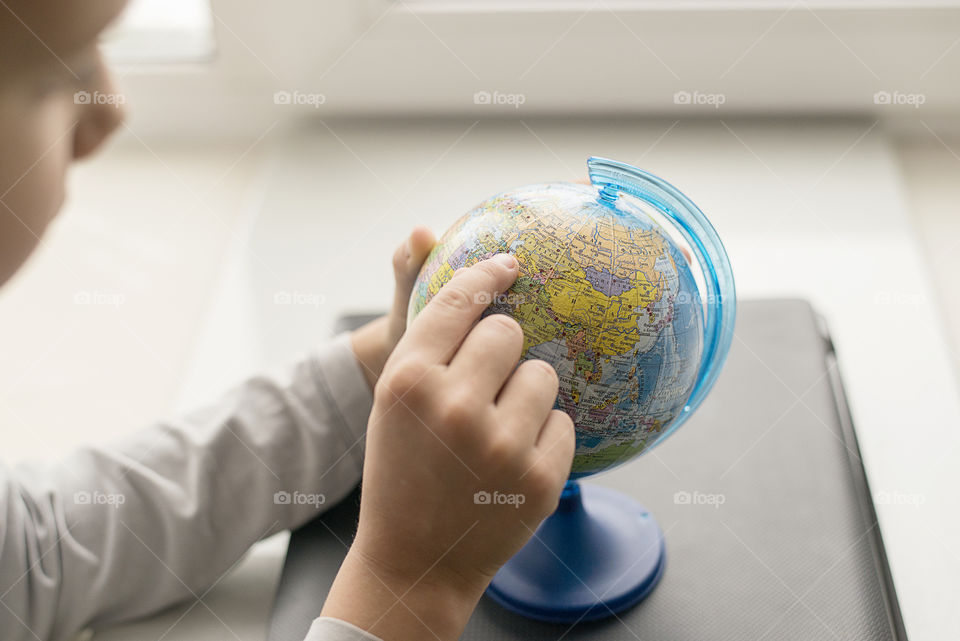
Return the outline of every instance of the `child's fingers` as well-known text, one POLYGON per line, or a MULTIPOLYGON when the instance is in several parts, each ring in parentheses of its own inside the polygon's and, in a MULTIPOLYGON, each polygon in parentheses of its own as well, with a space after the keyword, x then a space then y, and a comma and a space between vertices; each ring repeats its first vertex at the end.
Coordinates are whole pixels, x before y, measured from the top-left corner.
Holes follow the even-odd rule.
POLYGON ((447 363, 476 320, 497 295, 510 287, 518 276, 518 263, 513 256, 502 254, 478 263, 450 280, 426 306, 409 329, 402 349, 422 362, 430 364, 447 363))
POLYGON ((520 365, 504 386, 496 402, 500 421, 517 430, 523 430, 516 435, 531 446, 536 443, 543 425, 555 404, 558 390, 558 377, 552 366, 542 360, 529 360, 520 365))
POLYGON ((462 377, 474 383, 477 395, 489 402, 495 398, 514 369, 520 358, 523 344, 523 333, 518 323, 510 317, 503 314, 493 314, 479 321, 466 337, 450 364, 451 373, 456 377, 462 377))
POLYGON ((576 446, 575 430, 572 419, 564 412, 559 410, 552 410, 541 429, 536 444, 536 465, 542 465, 552 474, 556 474, 557 483, 562 484, 569 475, 576 446))
POLYGON ((392 261, 395 279, 395 296, 394 307, 404 319, 406 316, 406 307, 416 278, 423 263, 436 242, 436 238, 430 230, 425 227, 416 227, 404 243, 396 249, 392 261))
POLYGON ((436 238, 430 229, 419 226, 413 229, 403 247, 406 260, 403 269, 397 272, 398 279, 405 275, 410 281, 414 280, 425 260, 436 243, 436 238))

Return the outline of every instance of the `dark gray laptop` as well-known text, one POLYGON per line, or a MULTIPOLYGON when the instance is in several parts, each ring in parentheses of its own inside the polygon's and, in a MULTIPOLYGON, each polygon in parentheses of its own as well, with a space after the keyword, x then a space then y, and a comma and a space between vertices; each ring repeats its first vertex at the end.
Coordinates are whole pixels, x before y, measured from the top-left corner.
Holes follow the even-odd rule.
MULTIPOLYGON (((748 301, 740 304, 735 338, 728 361, 712 393, 686 425, 658 448, 612 472, 583 481, 614 487, 636 498, 653 512, 665 532, 668 564, 661 582, 648 599, 614 619, 575 626, 539 623, 509 612, 484 597, 461 638, 468 640, 644 640, 696 641, 715 640, 903 640, 905 635, 832 346, 821 321, 806 302, 790 301, 748 301)), ((359 495, 355 493, 292 536, 270 624, 269 641, 300 641, 318 614, 355 530, 359 495)), ((345 326, 363 319, 349 317, 345 326)))

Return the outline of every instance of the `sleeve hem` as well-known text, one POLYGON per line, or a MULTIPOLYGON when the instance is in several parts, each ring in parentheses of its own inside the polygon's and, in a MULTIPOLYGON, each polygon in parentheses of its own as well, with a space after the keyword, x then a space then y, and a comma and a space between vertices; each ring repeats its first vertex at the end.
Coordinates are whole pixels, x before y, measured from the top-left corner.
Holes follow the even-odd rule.
POLYGON ((348 622, 330 617, 318 617, 313 623, 304 641, 382 641, 380 638, 348 622))

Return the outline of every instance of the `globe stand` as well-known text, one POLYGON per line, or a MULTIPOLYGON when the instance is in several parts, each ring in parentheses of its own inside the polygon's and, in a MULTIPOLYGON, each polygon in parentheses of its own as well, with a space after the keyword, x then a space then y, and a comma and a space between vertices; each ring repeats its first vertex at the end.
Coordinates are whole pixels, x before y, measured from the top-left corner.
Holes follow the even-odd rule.
POLYGON ((496 574, 487 591, 490 597, 505 608, 530 618, 557 623, 571 623, 605 618, 635 605, 652 591, 662 576, 665 564, 665 548, 663 535, 653 516, 640 504, 623 494, 607 488, 568 481, 563 491, 557 510, 543 522, 533 538, 496 574))

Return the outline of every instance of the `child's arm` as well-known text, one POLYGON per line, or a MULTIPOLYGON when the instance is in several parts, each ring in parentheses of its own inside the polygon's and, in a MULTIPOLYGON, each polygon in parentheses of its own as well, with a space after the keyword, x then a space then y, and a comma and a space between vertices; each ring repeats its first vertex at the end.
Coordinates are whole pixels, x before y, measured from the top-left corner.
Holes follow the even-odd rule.
MULTIPOLYGON (((482 593, 497 570, 528 540, 543 519, 555 509, 572 461, 575 443, 571 418, 553 407, 558 389, 557 373, 543 361, 528 361, 518 366, 524 335, 514 319, 495 314, 475 323, 489 300, 510 286, 518 274, 515 258, 491 259, 458 273, 426 307, 394 350, 376 387, 374 405, 369 424, 358 533, 323 608, 323 616, 340 619, 389 641, 457 640, 482 593), (478 491, 509 496, 507 501, 477 501, 478 491)), ((314 641, 330 638, 331 621, 319 618, 307 639, 314 641)), ((369 638, 357 629, 354 635, 339 638, 369 638)))
MULTIPOLYGON (((259 376, 238 387, 220 403, 175 422, 161 423, 113 446, 82 449, 53 465, 0 466, 0 637, 6 641, 67 638, 83 626, 139 617, 183 600, 195 598, 218 579, 260 538, 304 523, 349 493, 360 479, 372 393, 370 388, 403 328, 393 321, 406 315, 402 303, 386 318, 350 336, 341 336, 301 362, 273 376, 259 376)), ((411 236, 412 252, 401 248, 395 257, 400 303, 408 297, 413 277, 434 239, 422 229, 411 236)))
POLYGON ((163 423, 138 433, 114 446, 83 449, 54 464, 0 468, 0 595, 0 636, 6 640, 61 638, 87 625, 142 616, 179 601, 198 596, 236 562, 252 543, 281 530, 298 526, 350 492, 360 479, 365 429, 372 396, 345 335, 279 375, 257 377, 241 385, 218 404, 174 422, 163 423))

